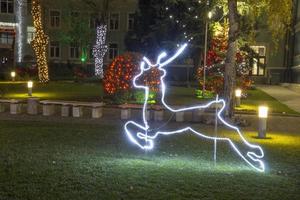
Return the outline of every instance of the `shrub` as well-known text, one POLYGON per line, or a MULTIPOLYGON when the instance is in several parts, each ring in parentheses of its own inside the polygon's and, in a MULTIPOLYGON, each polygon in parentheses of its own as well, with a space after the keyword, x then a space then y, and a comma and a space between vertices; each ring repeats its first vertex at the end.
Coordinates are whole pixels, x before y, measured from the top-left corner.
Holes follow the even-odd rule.
MULTIPOLYGON (((142 61, 142 54, 137 53, 128 52, 124 54, 116 57, 105 71, 103 82, 104 90, 106 94, 115 99, 115 102, 122 103, 132 100, 136 101, 136 100, 140 101, 140 94, 135 94, 136 91, 133 86, 133 80, 134 76, 138 74, 140 69, 140 64, 142 61)), ((155 92, 158 90, 159 80, 159 71, 157 68, 153 68, 146 73, 148 74, 144 74, 141 80, 143 80, 145 85, 149 86, 151 92, 155 92)))

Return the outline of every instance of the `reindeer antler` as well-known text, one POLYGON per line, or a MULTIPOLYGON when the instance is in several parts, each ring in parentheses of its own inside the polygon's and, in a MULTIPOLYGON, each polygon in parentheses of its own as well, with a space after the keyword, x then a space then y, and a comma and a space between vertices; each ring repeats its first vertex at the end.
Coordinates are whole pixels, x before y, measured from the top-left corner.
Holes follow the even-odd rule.
POLYGON ((158 63, 157 63, 159 67, 159 68, 163 68, 162 67, 167 65, 177 58, 180 54, 184 51, 188 44, 186 42, 185 44, 181 46, 173 56, 162 63, 160 63, 160 61, 162 58, 167 56, 167 55, 164 51, 158 58, 158 63))
POLYGON ((167 56, 167 53, 165 52, 162 53, 158 56, 156 64, 152 64, 150 60, 146 57, 143 57, 143 61, 147 63, 150 67, 159 66, 157 67, 161 68, 167 65, 177 58, 180 54, 184 51, 188 44, 186 43, 180 47, 174 55, 162 63, 161 64, 161 60, 167 56))

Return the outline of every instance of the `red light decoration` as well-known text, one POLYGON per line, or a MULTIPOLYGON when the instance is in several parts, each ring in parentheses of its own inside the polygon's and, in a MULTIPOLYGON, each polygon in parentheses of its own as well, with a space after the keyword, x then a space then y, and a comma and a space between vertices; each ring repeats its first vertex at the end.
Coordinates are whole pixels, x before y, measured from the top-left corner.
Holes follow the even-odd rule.
MULTIPOLYGON (((143 57, 141 54, 137 53, 128 52, 115 58, 106 70, 104 76, 103 83, 105 92, 109 95, 113 95, 117 93, 127 92, 128 91, 133 90, 133 79, 135 75, 139 73, 140 68, 139 67, 143 57)), ((151 69, 153 70, 149 70, 148 74, 145 74, 143 79, 145 83, 149 86, 150 90, 154 91, 158 91, 158 86, 160 83, 159 75, 160 71, 155 68, 151 69)))

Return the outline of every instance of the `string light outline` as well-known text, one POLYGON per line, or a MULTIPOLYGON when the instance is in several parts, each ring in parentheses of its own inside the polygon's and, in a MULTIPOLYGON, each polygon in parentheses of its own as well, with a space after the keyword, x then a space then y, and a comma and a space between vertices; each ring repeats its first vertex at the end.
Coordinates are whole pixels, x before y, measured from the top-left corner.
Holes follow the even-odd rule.
POLYGON ((17 30, 17 47, 18 45, 17 52, 17 60, 18 62, 22 62, 23 54, 23 45, 24 35, 23 31, 24 21, 24 0, 17 0, 16 2, 17 12, 16 10, 17 30))
MULTIPOLYGON (((170 14, 168 18, 177 24, 180 24, 181 23, 180 20, 175 18, 173 14, 170 14)), ((190 41, 194 40, 194 39, 193 35, 192 37, 188 37, 187 33, 185 31, 184 34, 184 38, 187 39, 188 42, 192 42, 190 41)), ((187 25, 183 23, 181 27, 184 29, 185 29, 187 25)), ((192 12, 192 8, 190 6, 188 9, 189 12, 192 12)), ((165 10, 168 11, 170 10, 169 7, 165 7, 165 10)), ((210 2, 209 4, 209 0, 207 0, 206 5, 209 6, 210 2)), ((194 18, 197 19, 200 17, 197 15, 195 15, 194 18)), ((199 0, 198 3, 200 4, 203 2, 199 0)), ((177 44, 177 48, 178 47, 181 45, 177 44)))
POLYGON ((100 24, 102 25, 97 26, 96 43, 93 48, 93 55, 95 59, 95 76, 100 76, 98 77, 103 78, 104 71, 103 73, 103 71, 104 57, 108 50, 108 46, 105 44, 106 40, 107 29, 107 25, 100 24))
POLYGON ((148 58, 144 57, 143 61, 140 66, 140 73, 135 76, 133 80, 133 84, 135 88, 141 89, 145 89, 145 98, 143 106, 143 111, 142 116, 144 125, 141 125, 133 121, 129 121, 124 125, 124 129, 129 140, 133 143, 139 147, 144 150, 149 150, 153 149, 154 145, 154 140, 160 135, 170 135, 183 132, 190 131, 199 136, 208 139, 219 141, 227 141, 239 156, 248 164, 257 171, 261 172, 265 172, 265 166, 263 161, 261 160, 264 156, 264 151, 260 146, 251 144, 244 138, 239 128, 230 124, 223 119, 222 114, 226 106, 226 102, 222 99, 217 99, 208 103, 207 104, 179 109, 173 109, 167 105, 164 99, 165 95, 166 85, 165 87, 164 79, 167 73, 165 69, 163 69, 164 66, 170 63, 174 60, 184 51, 188 44, 184 44, 175 54, 175 55, 165 61, 166 62, 160 63, 161 59, 166 57, 167 55, 165 52, 161 53, 158 57, 156 64, 152 64, 148 58), (258 155, 253 152, 247 152, 248 157, 255 162, 258 162, 260 167, 257 167, 250 162, 238 149, 234 144, 231 139, 225 138, 211 137, 197 131, 190 127, 188 127, 174 131, 168 132, 163 132, 157 131, 153 136, 148 136, 149 125, 148 124, 146 114, 149 95, 149 87, 136 84, 137 79, 147 70, 151 69, 151 67, 157 67, 164 73, 161 77, 161 101, 166 108, 170 111, 175 113, 180 112, 198 109, 204 109, 209 107, 213 104, 221 104, 222 108, 218 111, 217 116, 220 121, 226 126, 236 131, 244 143, 249 147, 260 151, 261 155, 258 155), (145 141, 146 145, 142 145, 134 138, 132 133, 128 130, 128 126, 131 124, 143 130, 145 133, 138 132, 137 135, 138 138, 145 141), (149 65, 145 68, 145 64, 149 65))

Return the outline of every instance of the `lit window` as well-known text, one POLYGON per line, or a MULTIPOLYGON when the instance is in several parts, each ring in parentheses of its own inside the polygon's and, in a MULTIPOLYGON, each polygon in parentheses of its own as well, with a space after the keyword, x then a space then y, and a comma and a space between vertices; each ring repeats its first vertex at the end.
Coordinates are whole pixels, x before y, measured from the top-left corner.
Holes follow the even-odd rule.
POLYGON ((79 17, 79 12, 75 11, 71 11, 70 15, 70 19, 71 25, 77 22, 79 17))
POLYGON ((131 13, 129 14, 128 15, 128 30, 133 30, 134 28, 134 17, 135 15, 131 13))
POLYGON ((33 27, 27 27, 27 43, 30 44, 34 38, 35 36, 35 28, 33 27))
POLYGON ((56 27, 60 27, 60 12, 58 11, 50 11, 50 26, 55 28, 56 27))
POLYGON ((264 46, 251 46, 251 48, 255 53, 257 55, 255 55, 250 59, 250 63, 252 67, 251 74, 255 76, 263 76, 265 75, 266 59, 266 47, 264 46))
POLYGON ((117 56, 118 56, 118 44, 114 43, 110 44, 109 45, 109 59, 112 60, 117 56))
POLYGON ((53 58, 59 58, 60 56, 60 47, 59 42, 50 42, 50 57, 53 58))
POLYGON ((74 58, 72 59, 77 58, 75 59, 79 58, 79 46, 75 44, 71 44, 70 47, 70 58, 74 58))
POLYGON ((118 30, 119 28, 119 14, 115 13, 114 14, 110 14, 110 22, 109 24, 110 30, 118 30))
POLYGON ((0 0, 0 7, 1 7, 0 9, 1 13, 14 13, 14 1, 12 0, 0 0))

